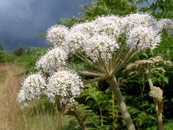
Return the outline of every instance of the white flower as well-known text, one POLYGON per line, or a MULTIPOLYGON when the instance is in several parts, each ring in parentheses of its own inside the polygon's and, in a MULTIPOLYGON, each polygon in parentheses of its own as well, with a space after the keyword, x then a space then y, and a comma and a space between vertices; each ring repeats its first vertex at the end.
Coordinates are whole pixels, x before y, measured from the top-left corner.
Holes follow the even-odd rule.
POLYGON ((107 59, 111 59, 112 57, 112 55, 119 47, 120 46, 116 43, 115 39, 111 39, 107 36, 95 35, 97 36, 95 36, 88 40, 88 42, 86 46, 85 47, 85 51, 87 56, 91 58, 94 61, 92 62, 97 62, 99 58, 101 58, 105 60, 107 59))
POLYGON ((76 32, 80 32, 81 33, 87 37, 92 37, 94 34, 96 30, 95 23, 93 22, 84 22, 86 23, 75 24, 71 29, 71 31, 72 33, 76 32))
POLYGON ((33 74, 29 76, 24 80, 24 81, 21 89, 18 95, 18 102, 23 106, 21 107, 26 107, 27 105, 26 101, 27 102, 28 101, 40 99, 41 94, 42 95, 46 85, 45 80, 41 75, 37 74, 33 74))
POLYGON ((60 98, 61 99, 61 103, 64 103, 73 102, 75 97, 81 93, 81 88, 84 88, 83 83, 76 72, 73 71, 68 69, 60 69, 49 78, 49 82, 46 90, 46 94, 50 100, 50 101, 54 103, 55 101, 56 96, 60 98))
POLYGON ((104 17, 109 20, 113 21, 120 27, 122 23, 122 18, 118 16, 114 15, 112 15, 104 17))
POLYGON ((22 90, 22 88, 19 93, 17 98, 19 99, 17 99, 22 108, 26 108, 28 105, 26 102, 27 98, 26 95, 27 95, 25 91, 26 90, 22 90))
POLYGON ((83 45, 86 44, 86 38, 84 34, 79 31, 75 31, 74 33, 72 30, 66 38, 66 40, 67 42, 71 53, 74 53, 79 50, 79 51, 83 51, 83 45))
POLYGON ((111 16, 112 17, 99 17, 96 19, 94 21, 96 28, 96 32, 98 32, 98 34, 103 35, 107 35, 111 37, 112 38, 119 37, 120 33, 121 33, 121 29, 119 25, 120 23, 120 21, 118 21, 118 17, 116 20, 115 17, 111 16))
POLYGON ((157 26, 156 22, 157 22, 151 15, 147 14, 143 14, 135 13, 137 14, 132 14, 128 15, 122 19, 122 21, 123 25, 122 25, 125 31, 128 32, 132 29, 139 26, 151 27, 155 29, 158 29, 156 28, 157 26))
POLYGON ((150 48, 152 50, 156 48, 158 44, 161 40, 160 35, 157 31, 153 30, 153 28, 146 27, 140 26, 138 27, 137 27, 133 29, 128 33, 127 38, 127 46, 130 47, 131 47, 135 50, 137 49, 139 51, 143 51, 147 49, 148 48, 150 48))
POLYGON ((47 40, 54 45, 59 46, 67 47, 67 45, 65 39, 66 35, 68 34, 68 30, 67 27, 66 27, 62 25, 55 25, 53 26, 48 29, 47 36, 47 40))
POLYGON ((63 48, 57 47, 49 51, 36 62, 36 67, 39 71, 40 69, 44 72, 48 72, 52 74, 54 72, 59 68, 62 66, 65 66, 66 65, 66 61, 68 58, 68 51, 66 48, 66 52, 63 48))
POLYGON ((172 21, 169 19, 163 19, 158 22, 158 27, 160 30, 161 31, 164 29, 166 29, 171 36, 173 33, 173 21, 172 21))
POLYGON ((155 99, 159 102, 161 102, 163 98, 163 90, 158 87, 156 87, 154 86, 149 93, 149 96, 153 97, 155 99))

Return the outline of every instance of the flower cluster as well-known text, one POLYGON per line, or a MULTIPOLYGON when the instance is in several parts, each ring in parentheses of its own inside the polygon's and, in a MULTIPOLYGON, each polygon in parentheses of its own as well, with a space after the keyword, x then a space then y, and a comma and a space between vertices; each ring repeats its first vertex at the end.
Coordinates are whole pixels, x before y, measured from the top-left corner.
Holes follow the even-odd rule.
POLYGON ((65 114, 69 114, 69 115, 73 114, 74 110, 75 112, 79 106, 80 105, 76 102, 72 102, 72 103, 67 104, 64 112, 65 114))
POLYGON ((163 98, 163 90, 158 87, 155 86, 154 85, 149 93, 149 96, 153 97, 156 101, 161 102, 163 98))
POLYGON ((147 27, 151 27, 155 29, 157 29, 157 22, 151 15, 139 13, 135 13, 137 14, 133 14, 127 15, 127 16, 123 18, 122 25, 124 29, 125 32, 128 32, 135 28, 140 26, 147 27))
MULTIPOLYGON (((73 71, 68 69, 64 69, 67 60, 69 55, 74 53, 78 56, 83 60, 97 69, 102 73, 108 73, 112 75, 111 73, 115 73, 126 61, 125 60, 132 55, 136 51, 142 51, 148 48, 152 49, 156 48, 158 44, 161 40, 160 32, 161 28, 168 28, 167 24, 163 24, 163 22, 159 22, 151 16, 147 14, 138 14, 131 14, 125 17, 113 16, 115 15, 97 17, 96 19, 89 22, 80 23, 73 26, 69 29, 62 25, 57 25, 53 26, 48 30, 47 35, 47 39, 50 43, 54 45, 53 49, 49 51, 36 62, 36 67, 39 71, 45 75, 51 77, 46 77, 46 83, 47 83, 44 94, 49 98, 51 102, 55 102, 55 98, 58 97, 60 98, 62 103, 73 102, 75 97, 80 94, 83 84, 81 80, 77 74, 73 71), (127 53, 123 54, 127 49, 127 53), (118 59, 119 56, 123 60, 118 59), (122 49, 119 51, 120 47, 122 49)), ((33 76, 29 76, 25 81, 23 86, 19 94, 19 102, 21 103, 27 100, 31 100, 37 98, 40 94, 38 91, 45 87, 45 82, 43 78, 37 78, 33 76), (34 83, 28 87, 29 81, 34 83), (35 78, 36 82, 33 79, 35 78)), ((147 61, 146 65, 154 64, 153 61, 147 61)), ((136 69, 140 67, 142 63, 137 63, 136 69)), ((163 62, 167 65, 171 63, 167 63, 163 62)), ((133 68, 133 64, 132 66, 128 68, 133 68)))
POLYGON ((37 61, 36 66, 36 67, 38 70, 42 70, 43 72, 47 72, 51 74, 55 72, 56 72, 56 71, 59 67, 64 66, 66 65, 66 61, 68 58, 68 51, 65 51, 63 48, 57 47, 49 51, 37 61))
POLYGON ((60 69, 50 77, 49 80, 48 86, 46 90, 46 94, 50 100, 50 101, 54 103, 56 97, 58 97, 62 100, 59 102, 64 103, 73 102, 75 97, 81 93, 81 88, 84 88, 83 83, 77 74, 77 73, 71 70, 67 69, 60 69))
POLYGON ((128 33, 127 38, 127 45, 128 47, 132 47, 135 50, 142 51, 148 49, 146 48, 150 48, 152 50, 156 48, 158 44, 158 42, 159 44, 161 40, 160 35, 157 34, 157 31, 154 31, 153 28, 143 27, 144 26, 141 26, 137 27, 133 29, 128 33))
POLYGON ((76 31, 72 32, 74 30, 71 30, 71 33, 70 32, 67 36, 67 40, 68 46, 70 50, 71 53, 75 53, 77 51, 82 51, 83 50, 83 46, 86 42, 87 41, 85 35, 82 33, 78 31, 76 31))
POLYGON ((43 93, 46 85, 45 80, 41 75, 37 74, 33 74, 29 76, 24 80, 23 85, 18 95, 18 102, 20 103, 22 107, 26 107, 27 105, 26 101, 27 102, 28 101, 40 99, 40 97, 43 93))
POLYGON ((169 67, 172 66, 172 62, 170 61, 164 61, 162 57, 160 56, 156 56, 158 57, 147 59, 149 60, 139 60, 135 62, 128 65, 123 72, 124 73, 126 73, 130 71, 139 71, 137 72, 141 71, 142 73, 144 72, 145 74, 148 70, 153 71, 165 72, 165 70, 161 67, 158 66, 162 65, 160 66, 165 66, 169 67))
POLYGON ((119 17, 113 16, 108 17, 110 16, 106 17, 99 17, 93 21, 95 24, 96 30, 97 28, 96 32, 100 35, 104 35, 102 36, 106 35, 110 37, 111 38, 115 39, 117 36, 118 38, 121 32, 120 24, 120 20, 119 17))
POLYGON ((172 21, 169 19, 163 19, 159 21, 158 26, 159 29, 162 30, 164 29, 168 31, 167 32, 171 35, 173 35, 173 21, 172 21))
POLYGON ((118 43, 114 42, 116 41, 111 39, 107 36, 102 36, 98 35, 96 36, 95 36, 88 40, 89 41, 87 45, 86 44, 85 52, 86 50, 86 55, 92 59, 94 61, 92 62, 97 62, 99 59, 100 58, 104 60, 108 60, 112 58, 113 53, 119 49, 119 47, 118 43))
POLYGON ((116 42, 123 32, 127 35, 127 39, 126 43, 127 47, 131 48, 131 47, 135 50, 142 51, 147 49, 148 48, 152 49, 152 50, 156 48, 158 44, 161 40, 159 31, 159 22, 151 16, 147 14, 142 14, 136 13, 138 14, 131 14, 125 17, 114 16, 114 15, 103 17, 105 16, 99 17, 96 18, 96 19, 89 22, 81 23, 75 25, 68 30, 66 27, 59 25, 61 26, 53 26, 48 32, 48 38, 47 38, 50 42, 51 43, 56 43, 56 45, 62 46, 61 42, 66 48, 69 48, 71 53, 79 52, 80 50, 83 54, 83 52, 90 58, 95 62, 100 58, 108 59, 112 58, 113 53, 116 53, 121 43, 116 42))
POLYGON ((115 53, 119 47, 118 42, 117 44, 117 39, 121 33, 120 20, 120 18, 116 16, 108 16, 106 17, 99 17, 94 20, 90 22, 83 23, 75 25, 71 28, 66 40, 68 41, 70 48, 72 52, 79 51, 84 52, 87 56, 88 57, 92 59, 94 63, 95 62, 98 61, 99 58, 107 59, 111 59, 114 52, 115 53))
POLYGON ((49 29, 48 28, 47 36, 47 40, 54 45, 59 46, 66 46, 65 43, 66 45, 65 38, 68 33, 68 29, 64 26, 60 25, 55 25, 53 26, 49 29))
POLYGON ((70 29, 70 33, 79 32, 83 34, 84 35, 86 35, 84 36, 88 38, 93 36, 96 32, 96 26, 94 22, 86 22, 84 23, 76 24, 70 29))

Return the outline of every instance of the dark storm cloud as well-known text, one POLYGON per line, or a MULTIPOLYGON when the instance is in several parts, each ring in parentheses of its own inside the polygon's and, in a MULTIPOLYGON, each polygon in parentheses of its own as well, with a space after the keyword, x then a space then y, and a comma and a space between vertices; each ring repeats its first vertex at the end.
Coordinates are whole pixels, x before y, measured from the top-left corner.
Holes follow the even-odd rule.
POLYGON ((0 42, 2 42, 6 50, 11 50, 15 48, 20 44, 24 45, 25 47, 32 46, 43 46, 47 45, 44 42, 45 39, 36 37, 39 33, 43 33, 47 31, 48 28, 52 25, 56 24, 59 20, 61 18, 70 18, 78 13, 82 11, 83 10, 77 6, 81 4, 91 3, 92 0, 0 0, 0 42))

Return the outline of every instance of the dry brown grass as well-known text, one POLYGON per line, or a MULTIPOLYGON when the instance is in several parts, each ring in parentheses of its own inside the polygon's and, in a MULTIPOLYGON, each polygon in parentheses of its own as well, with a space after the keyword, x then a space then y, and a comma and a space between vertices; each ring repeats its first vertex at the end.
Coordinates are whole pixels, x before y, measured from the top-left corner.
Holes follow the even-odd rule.
POLYGON ((0 124, 0 129, 5 130, 12 130, 16 129, 13 127, 16 126, 18 120, 17 119, 20 112, 20 109, 18 109, 17 101, 16 100, 17 94, 21 84, 22 79, 23 81, 24 76, 18 76, 16 75, 24 71, 24 69, 23 67, 12 64, 8 63, 10 64, 6 64, 0 65, 0 73, 4 75, 1 75, 0 90, 1 91, 0 96, 0 117, 1 115, 0 124))

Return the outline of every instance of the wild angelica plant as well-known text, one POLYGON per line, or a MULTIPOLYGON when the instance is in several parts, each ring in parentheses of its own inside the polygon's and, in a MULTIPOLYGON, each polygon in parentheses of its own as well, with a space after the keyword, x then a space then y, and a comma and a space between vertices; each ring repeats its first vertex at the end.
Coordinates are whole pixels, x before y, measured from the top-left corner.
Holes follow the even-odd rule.
POLYGON ((77 73, 71 75, 71 71, 65 69, 69 67, 67 62, 68 56, 74 55, 95 69, 85 69, 79 70, 81 67, 74 64, 72 65, 76 66, 78 73, 85 76, 90 76, 94 78, 83 82, 84 84, 88 84, 96 81, 105 80, 109 81, 109 83, 114 93, 116 100, 127 126, 128 130, 135 130, 135 128, 128 111, 119 87, 115 75, 133 56, 139 52, 144 51, 148 48, 152 50, 156 48, 159 44, 161 40, 161 33, 162 29, 171 29, 166 26, 169 21, 169 26, 173 24, 168 20, 158 21, 148 14, 131 14, 124 17, 114 16, 115 15, 99 17, 94 20, 89 22, 79 23, 70 28, 68 28, 62 25, 55 25, 50 28, 47 33, 47 40, 55 47, 51 50, 37 62, 36 67, 39 71, 39 73, 45 76, 47 84, 45 90, 46 93, 49 99, 54 100, 57 96, 61 97, 66 104, 71 103, 72 99, 74 100, 76 96, 80 94, 81 90, 83 87, 82 82, 77 74, 77 73), (63 72, 64 69, 64 73, 59 73, 63 72))
POLYGON ((136 75, 145 74, 147 80, 150 88, 149 96, 151 96, 153 98, 156 109, 157 116, 158 120, 159 130, 163 130, 163 121, 162 117, 163 105, 162 98, 163 100, 163 90, 158 87, 154 86, 152 81, 151 78, 151 73, 159 72, 161 73, 165 73, 165 68, 164 70, 163 66, 171 67, 172 66, 172 62, 170 61, 164 61, 162 57, 160 56, 156 56, 158 57, 147 59, 149 60, 139 60, 135 62, 128 65, 123 72, 125 74, 129 72, 130 72, 130 75, 136 75))

